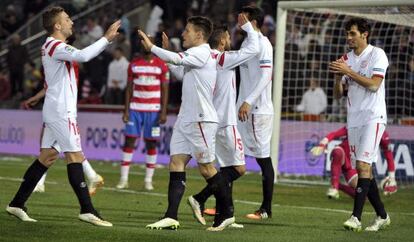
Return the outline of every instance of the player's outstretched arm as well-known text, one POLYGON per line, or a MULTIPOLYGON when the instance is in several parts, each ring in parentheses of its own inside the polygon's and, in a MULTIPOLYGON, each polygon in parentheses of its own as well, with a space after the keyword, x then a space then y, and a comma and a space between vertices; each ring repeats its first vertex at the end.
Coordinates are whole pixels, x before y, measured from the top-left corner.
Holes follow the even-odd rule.
POLYGON ((232 69, 236 67, 250 59, 259 53, 259 45, 258 32, 254 30, 253 26, 251 24, 248 20, 248 18, 242 13, 238 15, 238 23, 239 27, 247 33, 246 43, 248 43, 238 51, 226 51, 220 54, 218 57, 219 62, 218 63, 220 68, 227 69, 232 69))
POLYGON ((190 67, 195 68, 203 67, 210 57, 210 52, 207 48, 205 51, 189 51, 193 48, 191 48, 185 52, 181 53, 177 53, 155 46, 144 32, 140 30, 137 31, 142 39, 141 42, 146 50, 150 50, 154 54, 166 62, 176 65, 181 65, 190 67))
POLYGON ((85 48, 80 50, 73 47, 69 45, 62 43, 57 46, 52 56, 56 59, 61 60, 67 61, 86 62, 90 60, 100 54, 106 47, 118 34, 118 30, 122 21, 118 20, 111 25, 103 37, 92 44, 85 48))

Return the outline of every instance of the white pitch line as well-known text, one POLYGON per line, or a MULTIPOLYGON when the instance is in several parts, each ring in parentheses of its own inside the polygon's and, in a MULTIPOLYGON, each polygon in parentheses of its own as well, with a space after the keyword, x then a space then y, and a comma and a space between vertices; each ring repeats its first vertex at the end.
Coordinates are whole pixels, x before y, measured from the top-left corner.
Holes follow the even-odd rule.
MULTIPOLYGON (((278 204, 274 204, 271 206, 278 207, 282 207, 296 209, 312 210, 317 211, 321 211, 339 213, 344 213, 349 214, 352 212, 351 211, 339 209, 335 209, 316 207, 304 206, 284 205, 278 204)), ((142 195, 147 195, 161 197, 167 197, 167 194, 154 192, 149 192, 137 191, 125 189, 117 189, 113 187, 103 187, 100 189, 104 190, 122 193, 124 193, 142 195)), ((261 205, 261 203, 252 201, 242 200, 234 200, 234 202, 243 204, 252 205, 261 205)), ((0 180, 15 181, 20 182, 23 180, 19 178, 4 177, 0 177, 0 180)), ((392 214, 397 214, 410 216, 414 216, 414 213, 396 212, 392 212, 392 214)), ((54 182, 46 182, 46 183, 56 185, 60 183, 54 182)), ((372 212, 365 212, 363 213, 370 214, 375 214, 372 212)))

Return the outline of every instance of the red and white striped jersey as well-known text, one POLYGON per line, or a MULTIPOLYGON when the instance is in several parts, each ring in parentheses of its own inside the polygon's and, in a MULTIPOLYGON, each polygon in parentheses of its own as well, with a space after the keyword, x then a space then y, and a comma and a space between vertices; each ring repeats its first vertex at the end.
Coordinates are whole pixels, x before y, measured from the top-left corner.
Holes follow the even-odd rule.
MULTIPOLYGON (((347 76, 343 76, 342 83, 348 86, 348 99, 347 104, 348 108, 347 121, 347 128, 362 126, 371 123, 387 123, 387 117, 385 99, 385 80, 384 78, 379 88, 374 92, 362 86, 347 76)), ((352 51, 343 56, 344 59, 347 64, 352 70, 360 75, 370 78, 377 76, 385 78, 386 71, 388 66, 388 59, 384 51, 380 48, 368 45, 360 55, 358 56, 352 51)))
POLYGON ((132 60, 128 68, 128 81, 133 82, 133 91, 129 106, 130 109, 136 111, 152 112, 156 112, 160 111, 161 107, 161 84, 169 81, 169 71, 167 66, 164 61, 157 57, 153 56, 149 62, 142 57, 132 60))
POLYGON ((81 50, 79 50, 63 42, 52 37, 48 37, 41 49, 42 59, 42 63, 44 70, 46 93, 42 113, 44 122, 53 122, 63 119, 76 118, 77 114, 77 95, 78 91, 77 84, 77 73, 75 62, 86 62, 95 57, 105 49, 109 42, 106 38, 102 38, 91 45, 81 50))

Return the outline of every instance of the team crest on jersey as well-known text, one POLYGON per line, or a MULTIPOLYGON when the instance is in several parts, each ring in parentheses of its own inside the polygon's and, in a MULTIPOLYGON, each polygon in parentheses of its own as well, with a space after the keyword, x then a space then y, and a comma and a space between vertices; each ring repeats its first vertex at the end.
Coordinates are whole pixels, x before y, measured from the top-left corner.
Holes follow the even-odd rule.
POLYGON ((369 61, 365 60, 361 62, 360 68, 366 68, 368 64, 368 62, 369 61))
POLYGON ((75 49, 72 47, 68 45, 65 47, 65 50, 70 53, 74 52, 75 49))

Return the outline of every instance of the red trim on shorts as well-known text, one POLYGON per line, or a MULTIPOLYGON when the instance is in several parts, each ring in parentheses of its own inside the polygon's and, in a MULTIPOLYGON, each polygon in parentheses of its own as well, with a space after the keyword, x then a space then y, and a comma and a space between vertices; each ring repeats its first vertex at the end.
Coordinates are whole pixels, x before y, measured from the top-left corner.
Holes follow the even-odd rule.
POLYGON ((133 153, 134 149, 133 148, 125 147, 123 148, 123 152, 128 153, 133 153))
POLYGON ((153 163, 146 163, 146 168, 150 168, 155 169, 156 165, 153 163))
POLYGON ((201 133, 204 141, 207 147, 208 147, 208 144, 207 143, 202 129, 201 122, 198 122, 198 123, 200 130, 201 133))
POLYGON ((57 46, 61 44, 62 42, 59 41, 59 42, 54 43, 49 52, 48 51, 49 56, 52 56, 57 46))
POLYGON ((379 127, 379 123, 377 123, 376 132, 375 136, 374 149, 375 150, 377 140, 378 136, 379 127))
POLYGON ((254 114, 252 114, 252 124, 254 137, 256 142, 258 142, 256 135, 254 121, 254 114))
POLYGON ((177 53, 182 60, 183 58, 183 57, 181 53, 177 53))
POLYGON ((267 65, 265 66, 260 66, 260 68, 272 68, 272 66, 267 65))
POLYGON ((147 151, 147 155, 156 155, 157 154, 157 150, 154 148, 152 149, 148 149, 147 151))
POLYGON ((236 135, 235 126, 232 126, 234 139, 234 145, 236 151, 237 149, 237 142, 236 135))

